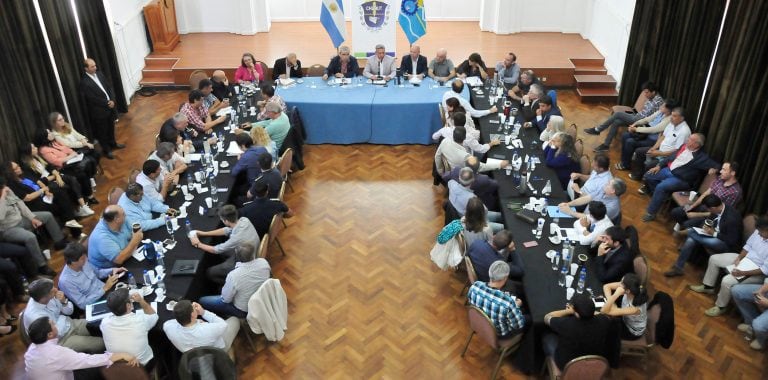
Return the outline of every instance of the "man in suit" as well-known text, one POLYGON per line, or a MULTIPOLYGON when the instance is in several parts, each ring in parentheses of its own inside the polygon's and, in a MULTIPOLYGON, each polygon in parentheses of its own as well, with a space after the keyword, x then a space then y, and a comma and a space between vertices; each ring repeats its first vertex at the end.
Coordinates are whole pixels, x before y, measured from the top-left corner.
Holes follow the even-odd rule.
POLYGON ((743 223, 741 215, 738 210, 732 207, 727 207, 715 194, 708 194, 701 203, 710 211, 711 225, 704 224, 700 230, 700 232, 693 228, 688 229, 687 239, 680 249, 677 261, 671 269, 663 274, 667 277, 682 276, 684 265, 693 252, 700 248, 705 248, 713 253, 738 252, 741 244, 743 223))
POLYGON ((509 277, 518 280, 522 279, 524 272, 523 263, 520 257, 515 250, 515 246, 511 232, 507 230, 501 230, 494 235, 492 241, 478 240, 474 241, 467 251, 476 273, 479 281, 486 282, 490 281, 489 276, 489 269, 494 262, 501 260, 508 263, 510 268, 509 277))
POLYGON ((125 145, 116 143, 114 128, 117 115, 116 109, 115 96, 111 83, 101 72, 97 71, 96 63, 92 58, 87 58, 83 65, 85 72, 80 82, 80 91, 81 95, 84 99, 93 134, 100 144, 107 158, 113 159, 112 149, 123 149, 125 145))
POLYGON ((622 277, 626 274, 633 271, 633 253, 625 246, 626 235, 620 226, 611 226, 605 232, 605 234, 597 238, 600 243, 597 249, 597 253, 595 271, 598 278, 603 284, 608 283, 621 281, 622 277))
MULTIPOLYGON (((475 178, 470 188, 489 210, 498 210, 498 185, 497 181, 484 174, 479 174, 480 162, 476 156, 470 155, 464 159, 464 167, 469 167, 475 174, 475 178)), ((458 180, 459 172, 462 167, 458 166, 453 168, 442 176, 444 184, 451 180, 458 180)))
POLYGON ((694 188, 699 180, 705 176, 707 172, 716 173, 720 165, 708 156, 702 149, 704 142, 704 134, 697 133, 691 135, 687 140, 686 144, 679 149, 676 154, 665 157, 654 167, 647 171, 644 177, 645 185, 638 190, 641 194, 652 194, 652 198, 646 210, 646 214, 641 218, 645 222, 652 221, 665 200, 675 191, 680 191, 694 188))
POLYGON ((545 96, 544 89, 541 85, 537 84, 532 84, 530 90, 527 94, 522 96, 522 107, 521 112, 525 121, 529 122, 533 122, 536 118, 536 116, 540 113, 539 109, 540 105, 540 98, 545 96))
POLYGON ((286 57, 277 59, 274 64, 272 74, 273 80, 289 78, 299 78, 303 77, 300 59, 299 61, 295 53, 289 53, 286 57))
POLYGON ((341 46, 336 56, 331 59, 322 78, 326 81, 329 77, 342 78, 352 78, 357 76, 359 71, 359 67, 357 59, 351 56, 350 49, 348 46, 341 46))
POLYGON ((410 50, 410 54, 403 57, 401 61, 400 69, 403 76, 407 79, 414 77, 420 80, 424 78, 427 74, 427 61, 426 57, 420 54, 420 47, 416 45, 413 45, 410 50))
POLYGON ((396 74, 396 66, 395 59, 391 56, 387 55, 385 46, 381 44, 377 44, 375 47, 375 54, 369 57, 363 72, 364 76, 369 79, 381 79, 388 81, 396 74))
POLYGON ((535 112, 536 116, 535 119, 535 123, 540 133, 546 129, 546 128, 551 116, 554 115, 562 116, 560 109, 556 106, 550 96, 546 95, 542 95, 538 100, 539 107, 535 112))

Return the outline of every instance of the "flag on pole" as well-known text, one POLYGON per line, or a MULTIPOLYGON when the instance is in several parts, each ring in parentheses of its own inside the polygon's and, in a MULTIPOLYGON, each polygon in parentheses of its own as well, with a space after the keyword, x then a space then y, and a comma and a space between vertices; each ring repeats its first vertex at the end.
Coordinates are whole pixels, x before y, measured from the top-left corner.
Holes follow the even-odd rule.
POLYGON ((338 48, 346 38, 346 26, 344 17, 343 2, 342 0, 323 0, 321 7, 321 15, 320 19, 321 23, 331 38, 334 47, 338 48))
POLYGON ((403 0, 401 4, 400 14, 398 20, 400 25, 409 41, 411 45, 421 37, 426 34, 426 23, 424 19, 424 0, 403 0))

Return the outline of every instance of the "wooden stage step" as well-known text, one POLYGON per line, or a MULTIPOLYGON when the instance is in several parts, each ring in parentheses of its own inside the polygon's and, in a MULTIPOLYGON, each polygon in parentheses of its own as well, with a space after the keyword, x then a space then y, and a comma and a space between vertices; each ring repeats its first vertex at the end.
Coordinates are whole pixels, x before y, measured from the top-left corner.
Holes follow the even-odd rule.
POLYGON ((601 102, 610 103, 615 103, 618 97, 618 93, 615 89, 599 88, 576 88, 577 93, 581 99, 582 103, 597 103, 601 102))
POLYGON ((145 66, 142 70, 142 79, 139 83, 143 86, 164 85, 174 85, 174 76, 173 71, 174 67, 179 60, 179 58, 173 57, 145 57, 145 66))

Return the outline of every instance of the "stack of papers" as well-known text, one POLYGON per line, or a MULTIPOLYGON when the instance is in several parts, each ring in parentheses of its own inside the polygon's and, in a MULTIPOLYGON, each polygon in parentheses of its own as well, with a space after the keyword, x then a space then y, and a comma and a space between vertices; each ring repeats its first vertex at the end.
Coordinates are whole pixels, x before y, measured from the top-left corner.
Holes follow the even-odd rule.
POLYGON ((232 108, 231 106, 227 106, 229 107, 221 108, 218 112, 217 110, 216 116, 222 117, 223 116, 229 115, 231 112, 232 108))
POLYGON ((242 154, 243 152, 239 147, 235 141, 231 141, 225 153, 229 156, 236 156, 242 154))
POLYGON ((82 161, 83 157, 84 159, 84 155, 83 153, 79 153, 78 155, 68 160, 65 164, 73 164, 82 161))
MULTIPOLYGON (((751 260, 745 257, 740 261, 738 266, 734 266, 733 264, 726 266, 726 270, 730 273, 735 269, 737 269, 744 272, 759 269, 761 268, 751 260)), ((742 280, 746 276, 741 276, 739 277, 734 277, 738 280, 742 280)))
POLYGON ((467 84, 471 86, 483 86, 483 82, 481 78, 477 77, 469 77, 463 80, 467 84))

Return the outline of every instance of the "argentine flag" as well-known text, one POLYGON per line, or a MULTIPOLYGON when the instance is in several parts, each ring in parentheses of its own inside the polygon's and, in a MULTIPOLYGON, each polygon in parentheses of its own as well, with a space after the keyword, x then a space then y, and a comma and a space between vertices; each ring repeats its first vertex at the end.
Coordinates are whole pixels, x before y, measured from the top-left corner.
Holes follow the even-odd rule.
POLYGON ((411 45, 421 37, 426 34, 426 24, 424 18, 424 0, 403 0, 401 4, 400 14, 398 19, 399 23, 411 45))
POLYGON ((338 48, 346 38, 346 28, 342 0, 323 0, 322 2, 320 19, 321 23, 331 38, 334 47, 338 48))

